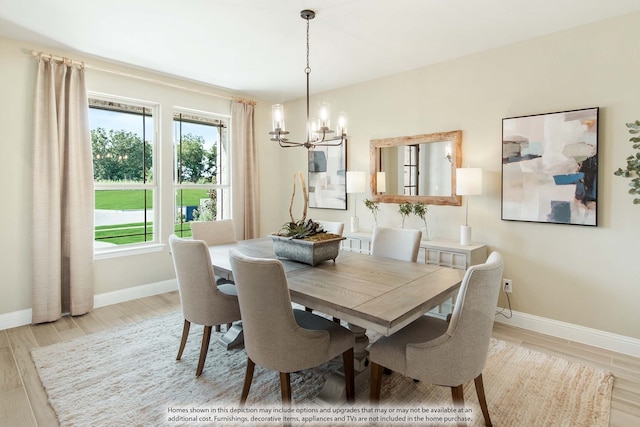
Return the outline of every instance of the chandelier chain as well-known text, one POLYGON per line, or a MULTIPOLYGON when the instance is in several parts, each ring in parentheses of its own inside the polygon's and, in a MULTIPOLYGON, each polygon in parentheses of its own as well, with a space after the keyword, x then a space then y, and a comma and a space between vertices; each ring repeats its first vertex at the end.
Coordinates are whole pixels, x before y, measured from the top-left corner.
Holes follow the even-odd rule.
POLYGON ((307 21, 306 30, 306 63, 305 74, 309 74, 311 70, 309 64, 310 47, 309 36, 309 31, 310 25, 308 17, 306 20, 307 21))

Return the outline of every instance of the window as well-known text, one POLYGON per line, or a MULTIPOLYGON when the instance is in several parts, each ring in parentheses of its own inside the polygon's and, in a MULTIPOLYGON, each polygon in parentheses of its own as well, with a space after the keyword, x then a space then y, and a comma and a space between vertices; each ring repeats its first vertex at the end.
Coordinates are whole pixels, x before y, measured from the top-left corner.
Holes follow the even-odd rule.
POLYGON ((174 166, 175 198, 175 232, 178 236, 185 237, 191 236, 190 222, 194 220, 217 220, 230 218, 230 165, 229 122, 228 118, 206 113, 186 111, 174 112, 174 166))
POLYGON ((154 227, 157 198, 156 193, 154 159, 156 106, 148 103, 97 96, 89 96, 89 111, 94 169, 95 201, 95 244, 96 252, 108 250, 121 245, 131 245, 157 242, 157 233, 154 227))
POLYGON ((419 145, 406 145, 404 148, 404 195, 418 195, 419 193, 418 183, 419 171, 418 163, 419 155, 419 145))

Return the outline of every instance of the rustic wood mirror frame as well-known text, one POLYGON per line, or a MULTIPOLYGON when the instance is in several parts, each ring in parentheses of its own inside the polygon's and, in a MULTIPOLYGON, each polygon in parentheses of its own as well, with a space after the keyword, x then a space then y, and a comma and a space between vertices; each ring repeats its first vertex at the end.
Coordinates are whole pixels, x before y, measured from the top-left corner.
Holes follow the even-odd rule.
POLYGON ((460 168, 462 164, 462 154, 461 150, 462 136, 462 130, 455 131, 400 137, 370 140, 370 180, 371 200, 378 202, 389 203, 401 203, 408 202, 415 203, 420 202, 432 205, 442 205, 461 206, 461 196, 456 196, 456 168, 460 168), (379 149, 391 147, 439 142, 443 141, 451 141, 451 194, 448 196, 415 196, 384 194, 377 193, 377 172, 379 172, 380 159, 381 153, 379 149))

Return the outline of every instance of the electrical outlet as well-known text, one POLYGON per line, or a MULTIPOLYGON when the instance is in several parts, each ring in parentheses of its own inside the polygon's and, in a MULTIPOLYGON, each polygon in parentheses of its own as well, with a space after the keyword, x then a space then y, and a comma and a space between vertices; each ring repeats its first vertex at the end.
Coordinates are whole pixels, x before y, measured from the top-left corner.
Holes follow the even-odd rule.
POLYGON ((512 293, 513 288, 511 287, 513 286, 512 281, 511 279, 503 279, 503 288, 504 292, 508 293, 512 293))

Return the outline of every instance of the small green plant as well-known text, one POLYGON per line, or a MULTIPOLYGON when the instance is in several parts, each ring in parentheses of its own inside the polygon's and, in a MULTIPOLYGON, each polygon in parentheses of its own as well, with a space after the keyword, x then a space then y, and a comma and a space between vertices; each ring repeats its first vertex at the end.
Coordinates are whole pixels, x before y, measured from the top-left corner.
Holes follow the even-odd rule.
POLYGON ((423 220, 426 229, 428 226, 426 218, 426 215, 428 211, 427 205, 421 202, 420 202, 413 204, 413 213, 417 216, 423 220))
POLYGON ((301 239, 315 235, 322 232, 322 228, 320 224, 315 222, 311 219, 306 220, 302 219, 297 221, 292 222, 288 222, 283 225, 278 235, 285 237, 288 237, 292 239, 301 239))
MULTIPOLYGON (((614 173, 614 175, 632 179, 628 186, 632 187, 628 191, 629 194, 638 196, 640 193, 640 151, 638 151, 635 155, 628 156, 626 160, 627 164, 625 169, 619 168, 614 173)), ((640 150, 640 141, 640 137, 635 135, 640 134, 640 120, 630 123, 626 123, 629 132, 632 136, 628 141, 632 142, 633 149, 640 150)), ((633 202, 635 204, 640 204, 640 197, 634 197, 633 202)))
POLYGON ((367 197, 364 201, 365 206, 370 210, 374 218, 374 221, 377 226, 378 223, 377 219, 377 215, 379 208, 379 202, 375 202, 371 200, 367 197))
POLYGON ((203 203, 205 204, 201 206, 193 212, 194 220, 199 221, 212 221, 216 220, 217 212, 217 193, 215 189, 211 189, 207 191, 208 199, 203 203))
POLYGON ((413 207, 412 203, 408 202, 404 202, 404 203, 399 204, 399 213, 401 214, 402 218, 402 228, 404 228, 405 224, 405 220, 413 211, 413 207))

